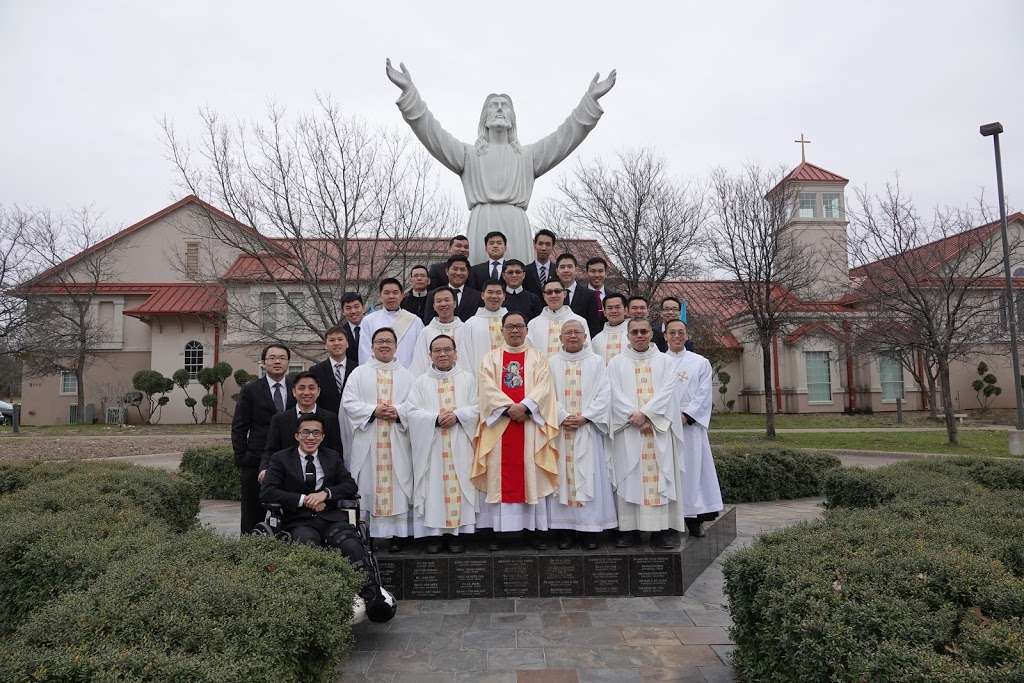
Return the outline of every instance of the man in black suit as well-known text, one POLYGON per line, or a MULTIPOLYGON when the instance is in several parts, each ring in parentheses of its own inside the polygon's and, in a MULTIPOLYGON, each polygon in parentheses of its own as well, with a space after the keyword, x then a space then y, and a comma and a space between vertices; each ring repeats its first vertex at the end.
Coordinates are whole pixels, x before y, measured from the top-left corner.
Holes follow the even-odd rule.
POLYGON ((508 259, 505 263, 505 298, 504 305, 508 312, 516 312, 523 315, 527 323, 540 314, 545 304, 534 293, 526 290, 523 283, 526 271, 522 262, 516 259, 508 259))
POLYGON ((653 326, 653 330, 652 341, 662 353, 666 352, 668 347, 664 332, 666 324, 673 320, 680 320, 681 308, 681 303, 679 299, 673 296, 669 296, 661 299, 660 310, 660 319, 658 323, 653 326))
POLYGON ((257 523, 263 520, 263 511, 259 499, 258 471, 265 448, 271 420, 277 413, 283 413, 295 405, 290 382, 286 376, 291 349, 281 344, 270 344, 261 351, 261 362, 266 373, 265 377, 248 383, 241 390, 236 406, 232 423, 231 436, 235 462, 239 469, 241 504, 241 534, 250 534, 257 523))
POLYGON ((588 329, 591 321, 597 316, 596 303, 594 297, 594 292, 587 287, 578 283, 576 277, 578 270, 578 262, 572 254, 567 252, 558 256, 556 260, 556 276, 565 291, 565 304, 569 306, 572 311, 588 322, 588 329))
MULTIPOLYGON (((448 285, 447 266, 447 258, 446 260, 432 264, 428 270, 428 274, 430 278, 430 289, 435 289, 439 287, 448 285)), ((448 247, 448 257, 455 256, 463 256, 468 258, 470 250, 470 246, 468 238, 464 235, 459 234, 453 237, 449 240, 448 247)))
POLYGON ((357 568, 367 573, 368 579, 359 594, 365 602, 367 614, 371 621, 386 621, 394 615, 393 604, 388 604, 376 581, 366 553, 357 531, 348 520, 348 513, 337 506, 337 501, 355 498, 358 493, 357 485, 337 452, 322 445, 326 425, 319 415, 305 415, 299 420, 291 437, 298 444, 271 454, 260 493, 262 503, 281 505, 283 512, 282 529, 290 533, 294 542, 337 549, 357 568))
POLYGON ((551 260, 556 239, 555 235, 551 230, 541 229, 535 234, 534 239, 535 260, 526 265, 524 287, 538 297, 538 300, 542 300, 543 285, 556 279, 555 270, 555 263, 551 260))
POLYGON ((318 398, 321 394, 321 386, 318 378, 312 371, 300 373, 293 378, 292 390, 295 401, 295 407, 275 415, 271 420, 264 453, 260 466, 260 478, 261 482, 272 454, 298 445, 293 436, 300 418, 305 415, 315 415, 321 418, 325 426, 323 445, 345 457, 337 414, 326 410, 318 405, 318 398))
POLYGON ((411 268, 409 278, 410 288, 401 301, 400 308, 408 311, 422 319, 426 314, 426 303, 428 292, 430 288, 430 280, 427 267, 421 265, 416 265, 411 268))
POLYGON ((608 295, 614 293, 606 289, 604 284, 607 274, 607 263, 602 257, 591 257, 586 264, 586 272, 588 283, 588 288, 594 300, 593 317, 587 319, 588 326, 592 338, 602 331, 607 320, 605 316, 603 302, 608 295))
POLYGON ((311 366, 310 371, 316 378, 319 384, 319 396, 314 400, 319 407, 335 414, 339 412, 342 391, 349 375, 355 367, 349 360, 348 353, 349 343, 344 325, 336 325, 327 330, 325 334, 325 347, 328 354, 328 358, 311 366))
MULTIPOLYGON (((483 304, 480 292, 466 283, 470 274, 470 266, 468 258, 464 256, 450 256, 447 265, 448 286, 456 292, 457 297, 456 316, 464 322, 476 314, 478 310, 483 304)), ((432 290, 428 297, 426 309, 431 319, 424 319, 424 325, 428 324, 434 315, 433 302, 433 295, 436 290, 432 290)))
POLYGON ((470 285, 477 289, 482 289, 482 283, 492 279, 503 280, 502 276, 506 262, 505 257, 507 245, 506 235, 499 231, 490 231, 485 236, 485 250, 488 257, 487 261, 472 266, 471 272, 470 285))
POLYGON ((348 348, 346 352, 347 366, 353 369, 359 365, 358 351, 360 338, 360 325, 365 312, 363 297, 357 292, 345 292, 342 298, 342 311, 346 321, 342 324, 348 343, 348 348))

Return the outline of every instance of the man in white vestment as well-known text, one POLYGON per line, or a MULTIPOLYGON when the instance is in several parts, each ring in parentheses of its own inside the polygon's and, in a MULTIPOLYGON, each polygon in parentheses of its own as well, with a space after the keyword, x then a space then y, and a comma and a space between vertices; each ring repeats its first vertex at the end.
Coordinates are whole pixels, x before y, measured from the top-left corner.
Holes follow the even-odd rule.
POLYGON ((504 342, 501 330, 501 320, 507 311, 503 305, 505 296, 504 283, 500 280, 488 280, 483 284, 482 295, 484 306, 478 309, 477 313, 456 330, 454 337, 458 347, 458 365, 471 373, 475 379, 480 367, 480 362, 487 353, 502 346, 504 342))
POLYGON ((379 295, 383 307, 365 316, 362 320, 359 347, 359 365, 364 363, 374 356, 371 341, 376 330, 386 327, 392 329, 398 340, 398 347, 394 357, 403 367, 408 368, 412 362, 417 339, 424 326, 422 320, 412 313, 401 308, 402 288, 400 281, 394 278, 384 278, 379 284, 379 295))
POLYGON ((597 549, 600 532, 617 527, 615 501, 609 477, 609 470, 604 444, 608 429, 610 390, 603 361, 585 345, 586 327, 578 321, 569 319, 562 327, 560 335, 562 350, 549 359, 561 420, 558 447, 558 490, 547 498, 549 526, 552 530, 563 530, 558 539, 559 548, 566 549, 573 545, 573 532, 579 532, 584 547, 589 550, 597 549))
MULTIPOLYGON (((528 342, 533 348, 550 357, 557 353, 561 348, 560 334, 562 326, 567 320, 575 320, 582 323, 586 330, 587 324, 585 319, 573 312, 569 305, 565 304, 565 290, 562 284, 557 281, 545 283, 542 290, 545 306, 540 315, 528 322, 528 342)), ((586 342, 590 341, 588 332, 586 342)))
POLYGON ((676 359, 675 372, 677 377, 676 392, 682 419, 683 458, 685 471, 683 505, 686 525, 689 535, 697 537, 703 536, 702 523, 716 518, 723 507, 720 487, 708 436, 708 431, 712 410, 713 388, 713 369, 708 359, 685 348, 688 337, 686 324, 679 320, 672 320, 665 324, 665 334, 668 347, 667 356, 676 359))
POLYGON ((455 339, 446 333, 432 338, 430 345, 431 368, 416 379, 407 401, 408 426, 412 443, 416 445, 413 457, 413 525, 416 538, 430 537, 425 552, 432 554, 440 552, 443 540, 448 552, 461 553, 465 549, 459 535, 474 533, 476 521, 477 492, 469 476, 474 455, 472 439, 475 435, 479 418, 476 382, 472 374, 456 366, 457 350, 455 339))
POLYGON ((414 377, 418 377, 424 373, 430 368, 431 362, 429 351, 429 344, 437 336, 443 334, 454 337, 456 332, 464 323, 455 316, 456 303, 455 298, 455 292, 449 287, 445 286, 434 290, 432 300, 435 315, 427 326, 420 331, 414 350, 413 358, 410 369, 414 377))
POLYGON ((639 542, 641 531, 651 531, 651 545, 656 548, 670 549, 678 546, 678 531, 684 528, 682 436, 681 415, 675 393, 675 361, 657 350, 651 341, 652 331, 650 320, 635 317, 628 322, 629 346, 608 364, 608 376, 611 390, 610 428, 612 436, 612 476, 615 489, 620 533, 617 547, 630 547, 639 542))
POLYGON ((413 375, 395 359, 397 336, 391 328, 379 328, 370 336, 364 332, 364 338, 370 338, 373 355, 366 363, 361 363, 351 374, 343 392, 342 405, 352 431, 352 445, 347 457, 350 472, 357 481, 360 493, 360 507, 369 514, 369 527, 372 538, 390 538, 389 550, 401 550, 401 539, 411 535, 410 510, 413 480, 411 448, 403 406, 413 383, 413 375))
POLYGON ((607 320, 602 330, 592 340, 591 347, 594 353, 601 358, 606 365, 628 345, 628 340, 626 318, 626 297, 618 293, 610 293, 604 300, 604 313, 607 320))

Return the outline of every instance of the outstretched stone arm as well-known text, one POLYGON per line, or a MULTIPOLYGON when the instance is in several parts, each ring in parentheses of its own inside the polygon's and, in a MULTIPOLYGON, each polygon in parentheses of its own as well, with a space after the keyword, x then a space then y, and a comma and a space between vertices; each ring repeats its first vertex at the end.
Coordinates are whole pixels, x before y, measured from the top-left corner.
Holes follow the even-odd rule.
POLYGON ((604 112, 597 101, 615 85, 616 73, 613 69, 605 80, 599 80, 599 74, 595 75, 581 101, 565 121, 553 132, 530 146, 532 152, 534 176, 540 177, 566 158, 585 138, 596 125, 604 112))
POLYGON ((467 146, 445 130, 430 111, 412 81, 411 75, 404 63, 400 65, 400 70, 393 69, 389 58, 386 64, 386 72, 390 80, 403 91, 396 103, 406 121, 420 141, 431 155, 455 173, 461 175, 465 167, 465 159, 467 152, 467 146))

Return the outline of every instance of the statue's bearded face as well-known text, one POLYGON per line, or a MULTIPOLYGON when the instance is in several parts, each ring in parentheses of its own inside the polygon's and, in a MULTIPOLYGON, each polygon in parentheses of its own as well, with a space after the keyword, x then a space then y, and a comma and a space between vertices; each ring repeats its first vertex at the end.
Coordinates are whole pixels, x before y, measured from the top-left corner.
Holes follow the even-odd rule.
POLYGON ((496 95, 489 98, 485 106, 485 127, 489 129, 492 128, 513 128, 514 114, 511 101, 507 96, 501 95, 496 95))

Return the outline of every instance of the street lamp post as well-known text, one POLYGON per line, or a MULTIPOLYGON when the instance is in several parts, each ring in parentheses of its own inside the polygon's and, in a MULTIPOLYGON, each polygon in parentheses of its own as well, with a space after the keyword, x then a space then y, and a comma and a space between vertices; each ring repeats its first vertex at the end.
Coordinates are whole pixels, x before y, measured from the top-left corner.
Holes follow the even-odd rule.
POLYGON ((1015 455, 1024 455, 1024 390, 1021 383, 1020 362, 1017 344, 1016 311, 1016 304, 1013 291, 1009 250, 1007 219, 1004 194, 999 141, 999 135, 1004 131, 1001 123, 995 122, 980 126, 980 134, 988 138, 993 136, 1002 244, 1003 244, 1003 260, 1011 356, 1013 369, 1017 419, 1015 432, 1010 432, 1010 454, 1015 455))

